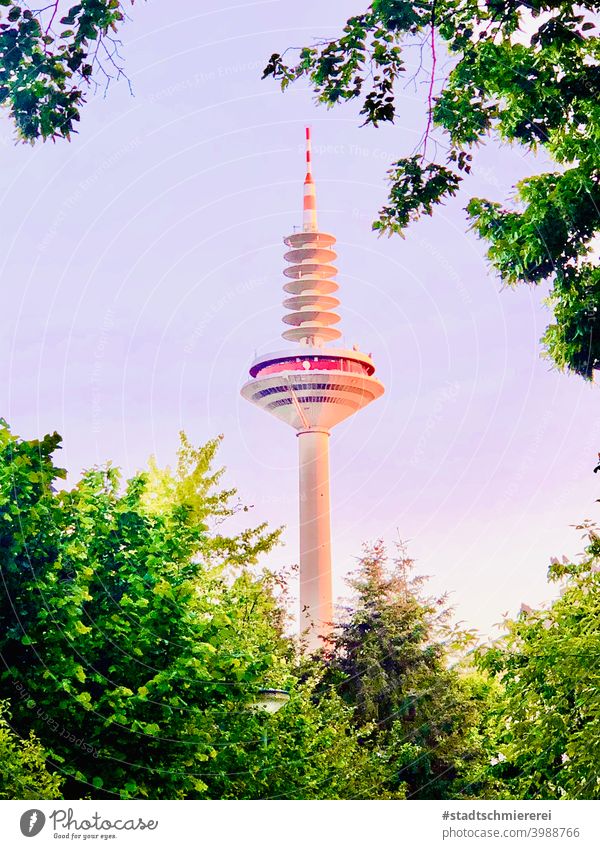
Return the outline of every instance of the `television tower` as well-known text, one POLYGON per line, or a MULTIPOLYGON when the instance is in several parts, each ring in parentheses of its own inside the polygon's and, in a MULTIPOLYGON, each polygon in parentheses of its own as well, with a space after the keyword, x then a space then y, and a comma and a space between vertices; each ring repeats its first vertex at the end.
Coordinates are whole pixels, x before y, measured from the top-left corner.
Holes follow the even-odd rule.
POLYGON ((341 318, 335 311, 340 301, 332 294, 339 289, 335 279, 338 270, 332 264, 337 255, 332 248, 336 241, 333 235, 318 230, 315 185, 312 174, 310 129, 306 128, 306 175, 304 183, 303 227, 282 240, 289 249, 284 258, 290 265, 283 271, 287 281, 283 287, 286 293, 283 338, 294 344, 291 348, 260 356, 252 363, 249 371, 251 378, 241 389, 242 396, 296 430, 299 449, 300 542, 300 629, 307 637, 309 651, 318 648, 329 631, 333 616, 332 590, 329 476, 329 438, 331 428, 380 397, 384 391, 384 385, 374 377, 375 367, 370 357, 356 349, 348 350, 328 346, 342 335, 335 326, 341 318))

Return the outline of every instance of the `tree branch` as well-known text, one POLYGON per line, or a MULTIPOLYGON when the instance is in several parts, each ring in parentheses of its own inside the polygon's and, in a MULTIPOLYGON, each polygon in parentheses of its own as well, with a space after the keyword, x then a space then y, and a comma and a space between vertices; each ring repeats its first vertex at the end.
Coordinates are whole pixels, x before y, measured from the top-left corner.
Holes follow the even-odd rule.
POLYGON ((427 145, 432 126, 433 118, 433 94, 437 57, 435 43, 435 0, 432 5, 431 22, 431 41, 432 63, 431 75, 428 93, 428 119, 424 137, 421 161, 425 159, 427 149, 427 145))

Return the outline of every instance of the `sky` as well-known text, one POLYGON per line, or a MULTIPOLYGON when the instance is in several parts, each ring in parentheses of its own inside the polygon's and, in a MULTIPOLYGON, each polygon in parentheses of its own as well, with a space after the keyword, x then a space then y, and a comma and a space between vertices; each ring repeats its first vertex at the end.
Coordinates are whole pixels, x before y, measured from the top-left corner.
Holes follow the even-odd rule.
POLYGON ((123 81, 90 96, 73 142, 18 146, 6 116, 0 125, 0 181, 2 228, 0 340, 2 375, 0 411, 17 434, 30 439, 57 430, 65 439, 60 461, 74 484, 84 468, 110 460, 131 476, 153 453, 162 464, 173 462, 181 429, 197 444, 223 433, 220 459, 255 522, 285 527, 282 546, 265 561, 276 568, 298 561, 297 450, 294 432, 244 401, 238 393, 254 355, 282 348, 283 238, 301 223, 304 125, 311 125, 320 227, 337 238, 343 345, 371 352, 387 392, 382 399, 336 428, 330 441, 335 594, 340 595, 366 541, 404 539, 435 594, 448 590, 459 620, 485 634, 523 602, 536 607, 557 593, 545 583, 549 558, 581 551, 581 533, 571 526, 597 514, 594 466, 600 443, 597 387, 556 371, 540 355, 539 339, 550 319, 542 288, 504 289, 485 261, 485 246, 469 231, 463 207, 471 195, 509 201, 516 181, 546 166, 520 149, 490 144, 478 152, 461 194, 398 238, 377 238, 370 225, 386 196, 385 172, 392 160, 413 153, 426 125, 427 76, 400 88, 396 123, 378 129, 360 126, 357 103, 326 110, 304 84, 283 93, 260 73, 271 53, 333 35, 361 3, 275 0, 208 5, 185 0, 162 3, 136 4, 121 33, 125 66, 133 90, 123 81))

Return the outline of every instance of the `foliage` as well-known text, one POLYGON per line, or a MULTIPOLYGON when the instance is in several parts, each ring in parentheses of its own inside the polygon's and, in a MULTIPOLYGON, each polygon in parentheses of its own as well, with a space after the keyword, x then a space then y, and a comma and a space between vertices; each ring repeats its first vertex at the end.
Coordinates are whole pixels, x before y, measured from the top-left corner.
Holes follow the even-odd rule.
POLYGON ((261 525, 229 538, 220 531, 222 522, 241 507, 232 501, 234 490, 218 490, 222 472, 211 470, 219 439, 195 450, 184 437, 176 471, 162 470, 153 462, 148 473, 138 474, 121 487, 119 471, 111 467, 89 470, 72 490, 55 490, 52 483, 65 475, 51 459, 61 440, 55 434, 39 442, 19 440, 4 425, 0 430, 0 562, 4 591, 0 601, 0 697, 12 696, 15 729, 24 736, 32 727, 48 752, 51 761, 65 777, 65 797, 177 798, 266 797, 307 798, 369 795, 379 767, 361 752, 359 735, 350 721, 350 712, 334 693, 315 694, 315 686, 300 667, 291 641, 282 634, 286 616, 276 596, 278 576, 251 571, 252 564, 277 542, 278 534, 261 525), (290 704, 275 717, 258 715, 249 706, 263 687, 285 687, 292 692, 290 704))
POLYGON ((405 785, 400 781, 393 789, 385 786, 386 768, 376 752, 365 743, 369 728, 356 727, 353 708, 344 704, 331 686, 324 686, 323 675, 314 661, 305 665, 304 673, 292 688, 290 700, 286 708, 269 718, 256 713, 252 725, 237 711, 230 716, 220 752, 214 763, 213 772, 220 768, 221 772, 213 778, 213 797, 235 799, 380 799, 405 798, 405 785))
POLYGON ((546 351, 555 364, 589 378, 600 365, 600 301, 597 269, 583 260, 589 255, 591 238, 600 231, 599 133, 600 99, 600 45, 593 16, 598 10, 597 0, 585 0, 576 6, 567 0, 492 0, 484 4, 469 0, 375 0, 365 13, 349 18, 340 37, 300 49, 297 63, 285 64, 282 54, 273 54, 263 74, 280 80, 283 89, 302 76, 308 78, 320 101, 328 105, 359 98, 366 125, 396 119, 395 86, 406 72, 402 48, 418 45, 421 55, 432 54, 428 87, 428 120, 418 154, 397 160, 389 172, 390 196, 373 227, 381 233, 401 233, 408 224, 456 193, 460 182, 472 171, 472 150, 492 136, 534 152, 542 149, 558 166, 554 171, 525 179, 517 183, 513 208, 475 197, 466 206, 474 231, 489 244, 488 258, 507 284, 553 282, 550 300, 555 319, 544 336, 546 351), (445 134, 446 164, 432 162, 426 154, 434 125, 445 134), (437 62, 436 45, 441 40, 452 59, 452 67, 435 96, 437 62))
POLYGON ((351 584, 354 596, 327 649, 319 655, 300 659, 295 642, 285 635, 286 618, 279 588, 286 579, 253 566, 278 540, 263 524, 228 538, 222 522, 242 509, 232 489, 221 489, 222 471, 212 469, 219 439, 196 450, 184 437, 176 470, 160 469, 155 462, 123 485, 114 467, 92 469, 70 490, 55 486, 64 475, 52 459, 61 442, 56 435, 32 442, 16 438, 3 423, 0 429, 0 563, 3 591, 0 601, 0 699, 11 701, 11 716, 0 713, 0 795, 11 798, 54 798, 63 790, 65 797, 302 799, 343 798, 600 798, 597 765, 600 754, 599 711, 600 533, 589 522, 583 525, 589 544, 581 563, 553 562, 549 577, 564 584, 559 598, 546 610, 523 612, 496 644, 475 651, 478 671, 468 667, 463 655, 473 636, 452 625, 446 599, 428 597, 402 545, 388 568, 387 552, 381 542, 366 550, 351 584), (290 702, 274 716, 251 707, 265 686, 288 689, 290 702))
POLYGON ((576 563, 554 561, 549 568, 549 580, 562 583, 560 596, 548 609, 524 610, 517 619, 507 622, 507 633, 492 646, 479 650, 479 665, 500 683, 502 695, 492 707, 489 720, 495 731, 495 756, 490 771, 491 777, 513 798, 548 799, 600 799, 598 768, 600 756, 600 674, 598 662, 600 655, 600 536, 594 525, 586 523, 580 526, 585 532, 588 542, 584 557, 576 563))
POLYGON ((118 0, 82 0, 62 13, 60 0, 39 9, 30 9, 28 4, 11 0, 0 0, 0 104, 8 108, 20 140, 32 142, 39 138, 69 138, 80 118, 80 109, 85 100, 85 91, 98 72, 109 82, 112 77, 120 77, 123 72, 120 66, 119 43, 111 33, 116 32, 125 16, 124 4, 118 0))
POLYGON ((32 734, 27 738, 23 739, 14 734, 10 726, 10 714, 7 702, 1 702, 0 707, 0 799, 55 799, 60 798, 61 781, 59 776, 48 771, 46 764, 46 755, 38 740, 32 734))
POLYGON ((366 548, 357 573, 350 581, 355 596, 345 621, 338 625, 327 659, 330 678, 346 702, 355 707, 355 721, 360 725, 373 724, 365 743, 379 758, 386 772, 381 786, 391 791, 405 785, 408 798, 448 798, 459 794, 468 774, 482 757, 483 749, 477 728, 489 689, 480 679, 451 664, 452 657, 471 641, 471 635, 451 625, 445 597, 435 599, 423 596, 422 589, 425 578, 412 576, 413 563, 401 543, 390 571, 387 567, 387 552, 382 542, 366 548))
MULTIPOLYGON (((148 511, 141 502, 146 490, 144 474, 131 479, 121 494, 119 472, 113 468, 91 470, 72 491, 52 492, 52 480, 61 474, 52 464, 51 453, 58 445, 58 437, 47 437, 42 443, 18 441, 5 429, 2 434, 1 554, 5 591, 1 614, 1 649, 6 668, 1 677, 8 694, 18 687, 20 711, 15 703, 15 725, 25 727, 31 723, 67 777, 66 792, 75 793, 76 783, 89 784, 116 795, 177 797, 204 793, 205 782, 195 776, 213 754, 214 727, 196 723, 197 712, 230 699, 242 704, 272 666, 277 633, 257 618, 259 590, 243 571, 227 581, 224 571, 228 558, 222 558, 221 567, 207 568, 200 554, 210 548, 208 526, 195 523, 193 508, 183 500, 173 500, 165 510, 148 511), (63 729, 85 744, 72 746, 63 729)), ((248 563, 272 546, 277 535, 249 530, 244 548, 248 563)), ((215 442, 208 449, 209 456, 217 450, 215 442)))

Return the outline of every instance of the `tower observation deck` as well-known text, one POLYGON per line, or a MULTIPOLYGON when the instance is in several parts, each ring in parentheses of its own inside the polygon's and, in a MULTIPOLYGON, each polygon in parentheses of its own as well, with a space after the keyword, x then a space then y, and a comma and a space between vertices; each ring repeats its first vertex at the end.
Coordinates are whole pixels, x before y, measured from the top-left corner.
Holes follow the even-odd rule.
POLYGON ((375 368, 371 357, 354 349, 348 350, 330 345, 340 338, 336 277, 334 236, 318 230, 315 185, 312 174, 310 129, 306 129, 306 158, 307 170, 304 186, 303 229, 284 238, 287 247, 283 305, 287 311, 283 318, 286 328, 281 336, 293 346, 257 358, 250 366, 250 379, 241 389, 242 396, 296 430, 299 448, 300 544, 300 628, 307 638, 309 651, 318 648, 327 637, 333 617, 332 594, 329 476, 329 435, 332 428, 381 396, 384 391, 383 384, 374 376, 375 368))

